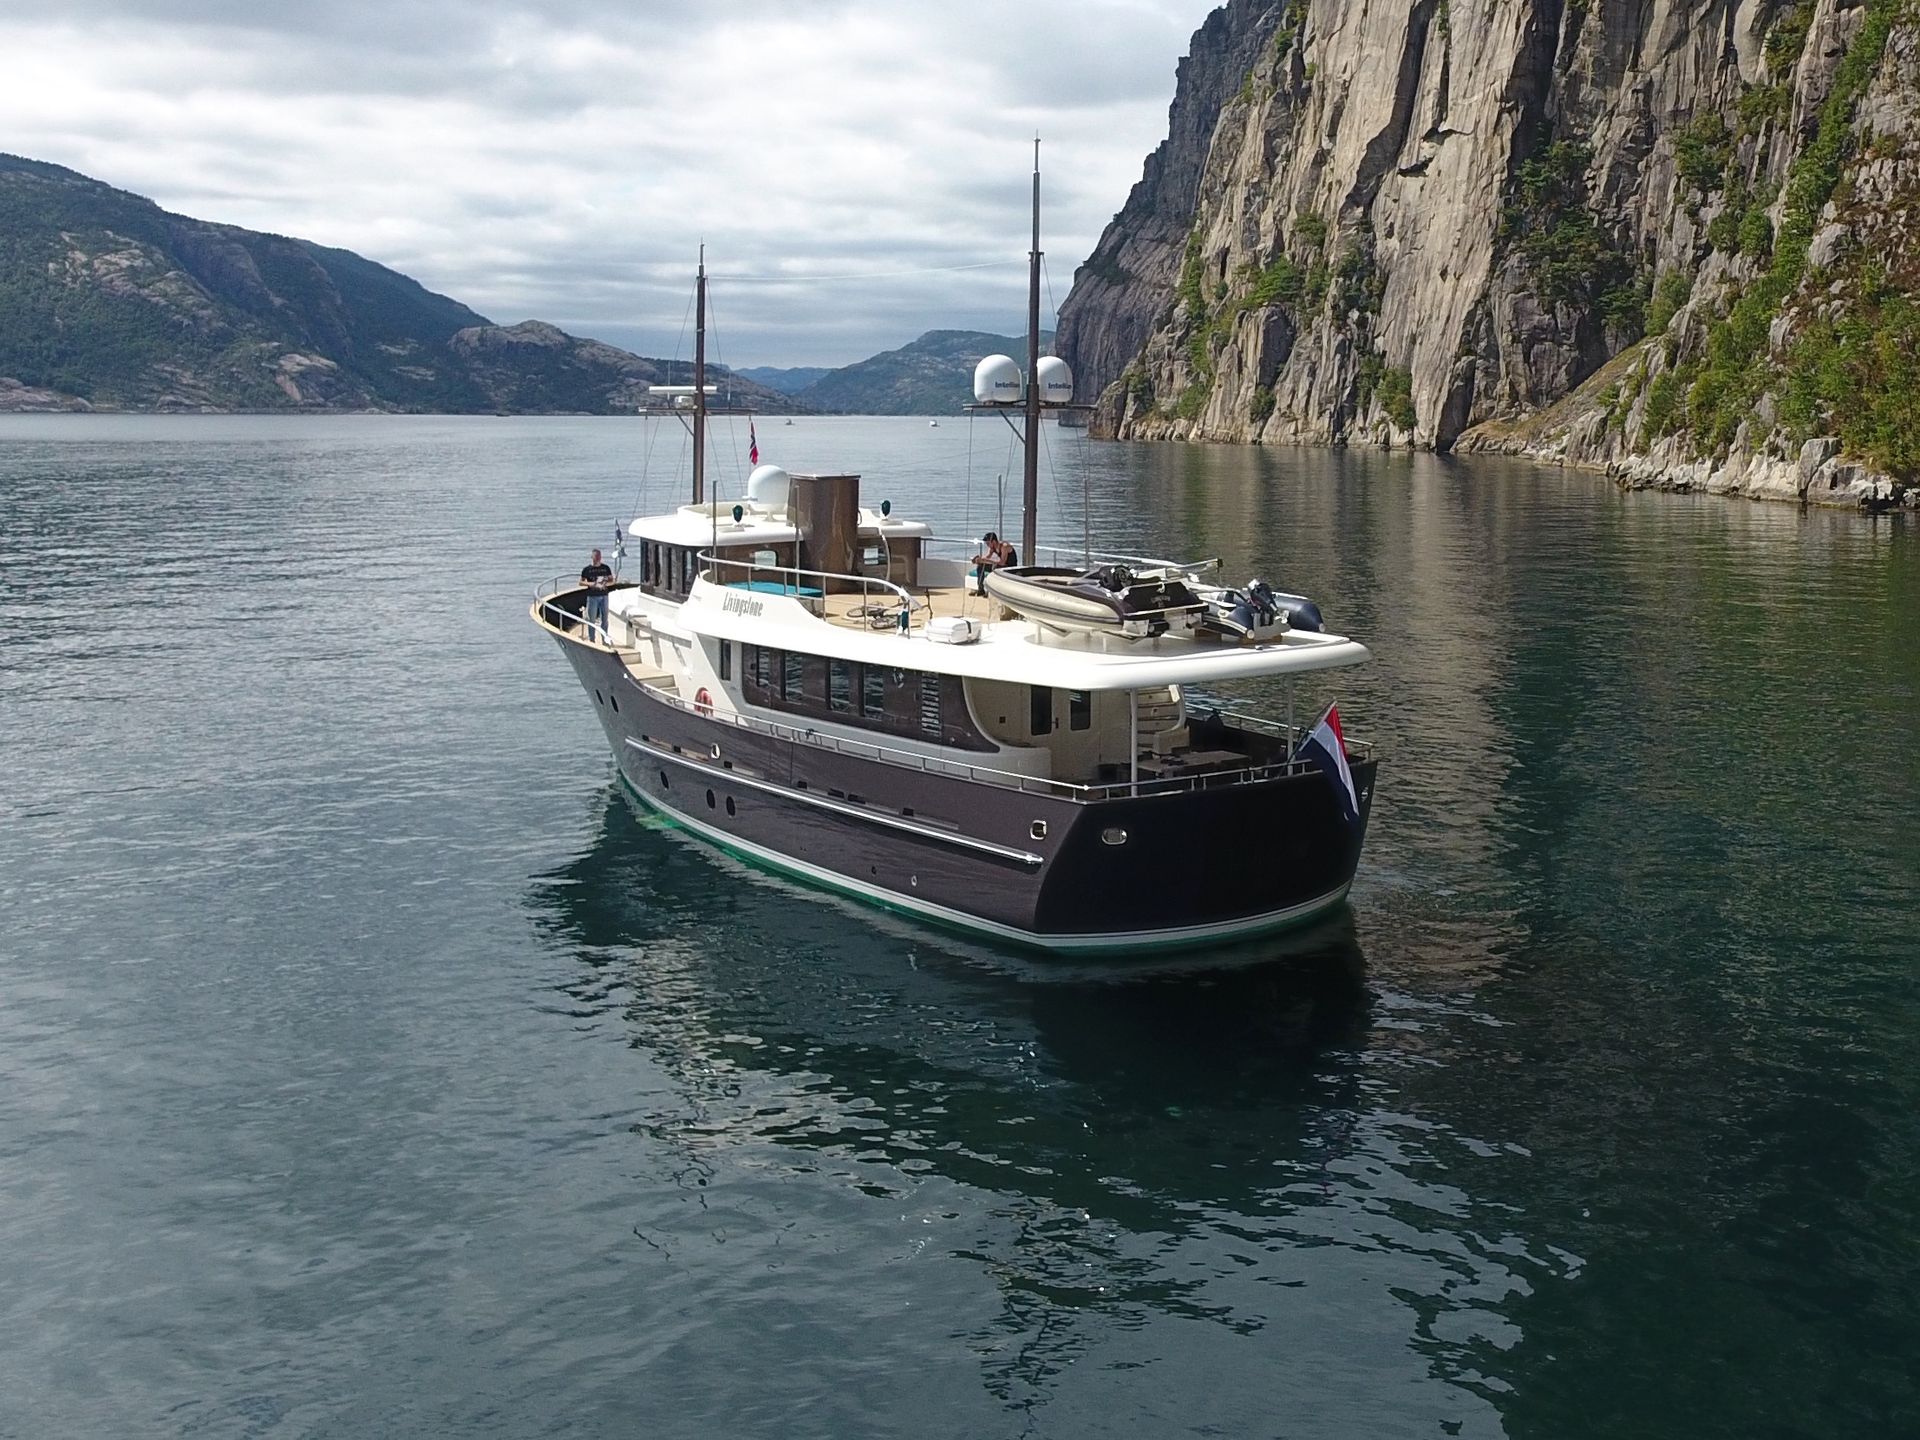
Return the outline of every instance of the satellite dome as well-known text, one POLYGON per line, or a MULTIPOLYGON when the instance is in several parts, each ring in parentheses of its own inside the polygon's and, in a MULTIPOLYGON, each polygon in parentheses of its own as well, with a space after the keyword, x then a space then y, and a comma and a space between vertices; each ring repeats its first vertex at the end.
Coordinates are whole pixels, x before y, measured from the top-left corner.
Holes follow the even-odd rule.
POLYGON ((1073 398, 1073 379, 1070 367, 1062 358, 1049 356, 1039 360, 1036 370, 1036 376, 1042 405, 1066 405, 1071 403, 1073 398))
POLYGON ((1021 372, 1014 360, 1007 356, 995 354, 984 357, 975 368, 973 387, 976 402, 983 405, 1017 403, 1023 399, 1025 391, 1021 372))
POLYGON ((756 508, 765 511, 780 511, 787 507, 791 489, 790 475, 784 468, 771 464, 757 466, 751 473, 747 482, 747 497, 756 508))

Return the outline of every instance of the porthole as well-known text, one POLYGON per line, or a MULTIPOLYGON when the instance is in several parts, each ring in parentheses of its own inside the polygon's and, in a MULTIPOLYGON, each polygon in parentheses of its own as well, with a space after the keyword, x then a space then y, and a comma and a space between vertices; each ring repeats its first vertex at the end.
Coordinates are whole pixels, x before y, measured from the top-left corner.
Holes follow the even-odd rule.
POLYGON ((660 784, 663 789, 670 788, 670 782, 666 770, 659 771, 660 784))
POLYGON ((706 804, 710 810, 716 807, 716 797, 713 790, 709 789, 705 793, 706 804))
POLYGON ((596 689, 595 692, 596 703, 604 706, 605 701, 600 691, 596 689))
POLYGON ((726 812, 730 817, 736 815, 736 805, 733 797, 728 797, 725 802, 725 806, 726 812))
POLYGON ((609 695, 609 702, 612 708, 617 714, 618 710, 617 696, 609 695))
POLYGON ((1030 826, 1030 837, 1036 841, 1045 839, 1048 832, 1048 823, 1043 820, 1034 820, 1030 826))
POLYGON ((1117 826, 1108 826, 1101 833, 1101 839, 1104 844, 1111 846, 1118 846, 1126 844, 1128 840, 1128 833, 1124 828, 1117 826))
POLYGON ((716 761, 721 759, 721 747, 717 744, 713 744, 710 748, 711 758, 716 761))

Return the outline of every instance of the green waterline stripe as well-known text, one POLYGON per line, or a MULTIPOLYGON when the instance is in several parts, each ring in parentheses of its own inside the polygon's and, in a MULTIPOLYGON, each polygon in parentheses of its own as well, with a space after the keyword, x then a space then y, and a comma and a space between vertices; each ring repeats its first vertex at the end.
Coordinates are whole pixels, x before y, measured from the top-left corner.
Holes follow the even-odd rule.
POLYGON ((654 815, 672 828, 708 844, 749 867, 804 885, 829 891, 886 912, 941 930, 1061 958, 1086 958, 1104 953, 1139 955, 1235 944, 1303 927, 1320 920, 1344 900, 1344 896, 1324 906, 1221 936, 1165 939, 1115 945, 1106 951, 1051 947, 1037 941, 1025 941, 1002 932, 875 895, 868 890, 796 869, 761 853, 743 850, 699 829, 640 790, 617 764, 620 783, 654 815))

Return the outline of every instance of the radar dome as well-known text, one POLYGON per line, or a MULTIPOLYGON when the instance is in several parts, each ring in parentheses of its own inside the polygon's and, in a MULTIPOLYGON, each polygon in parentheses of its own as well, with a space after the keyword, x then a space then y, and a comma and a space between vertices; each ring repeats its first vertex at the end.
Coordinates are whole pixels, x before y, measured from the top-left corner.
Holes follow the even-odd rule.
POLYGON ((973 385, 975 401, 983 405, 1016 403, 1024 399, 1024 386, 1020 369, 1011 357, 996 354, 985 357, 976 366, 973 385))
POLYGON ((1044 357, 1039 360, 1036 370, 1037 382, 1040 388, 1040 397, 1043 405, 1067 405, 1073 401, 1073 380, 1070 368, 1063 359, 1056 357, 1044 357))
POLYGON ((747 482, 747 497, 756 508, 765 511, 781 511, 788 506, 791 488, 791 480, 788 472, 782 467, 771 464, 757 466, 751 473, 747 482))

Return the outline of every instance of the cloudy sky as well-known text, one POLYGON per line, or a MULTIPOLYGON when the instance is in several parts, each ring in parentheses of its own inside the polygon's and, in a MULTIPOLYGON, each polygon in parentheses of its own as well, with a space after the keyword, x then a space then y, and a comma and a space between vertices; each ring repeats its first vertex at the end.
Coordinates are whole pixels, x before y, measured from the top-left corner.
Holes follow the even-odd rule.
POLYGON ((714 280, 719 358, 733 364, 845 364, 938 327, 1023 330, 1031 139, 1041 134, 1049 308, 1065 296, 1073 275, 1164 134, 1176 63, 1215 0, 968 0, 965 4, 860 0, 716 0, 706 5, 643 0, 362 0, 63 0, 3 8, 0 35, 9 81, 0 91, 0 149, 70 166, 183 213, 345 247, 392 266, 504 323, 535 316, 654 355, 682 353, 694 250, 704 239, 714 280))

